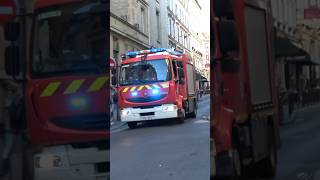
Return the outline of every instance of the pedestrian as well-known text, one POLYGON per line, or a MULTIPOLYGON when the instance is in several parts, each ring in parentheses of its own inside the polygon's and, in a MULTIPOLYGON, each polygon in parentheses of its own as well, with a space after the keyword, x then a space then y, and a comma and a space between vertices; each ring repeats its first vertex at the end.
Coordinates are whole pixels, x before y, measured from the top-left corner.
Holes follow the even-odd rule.
POLYGON ((304 102, 304 96, 306 88, 307 81, 306 77, 302 71, 299 76, 299 87, 298 91, 299 95, 299 104, 301 108, 305 103, 304 102))
POLYGON ((294 106, 296 98, 295 82, 296 78, 295 80, 295 76, 292 72, 289 76, 289 82, 288 97, 289 115, 291 115, 292 114, 294 110, 294 106))

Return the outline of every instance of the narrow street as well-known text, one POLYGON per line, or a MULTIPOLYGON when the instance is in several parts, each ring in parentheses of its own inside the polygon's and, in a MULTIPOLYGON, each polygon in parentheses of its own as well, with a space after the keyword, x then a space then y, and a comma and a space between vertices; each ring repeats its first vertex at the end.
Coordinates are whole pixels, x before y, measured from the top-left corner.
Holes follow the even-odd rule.
POLYGON ((138 129, 124 129, 123 131, 117 132, 111 134, 111 180, 169 180, 167 179, 182 180, 209 179, 209 138, 210 130, 208 117, 210 110, 210 96, 204 96, 198 103, 198 114, 196 119, 187 119, 184 124, 179 124, 171 120, 149 123, 140 125, 138 129))
POLYGON ((320 148, 320 120, 320 105, 316 105, 309 108, 302 110, 296 116, 293 121, 286 125, 281 128, 281 138, 282 146, 278 154, 278 165, 277 176, 274 180, 282 180, 286 179, 295 180, 320 180, 320 158, 319 154, 320 148))
POLYGON ((287 179, 296 180, 320 180, 320 158, 319 154, 320 148, 320 120, 320 105, 316 105, 301 111, 302 112, 298 113, 293 122, 285 126, 281 130, 281 135, 282 145, 281 149, 279 153, 278 168, 277 180, 287 179))

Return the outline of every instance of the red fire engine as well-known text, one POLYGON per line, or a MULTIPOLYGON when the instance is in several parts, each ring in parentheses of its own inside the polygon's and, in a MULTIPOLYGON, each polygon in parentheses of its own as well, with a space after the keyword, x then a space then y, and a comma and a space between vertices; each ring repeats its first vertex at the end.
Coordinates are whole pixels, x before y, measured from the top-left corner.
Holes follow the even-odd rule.
MULTIPOLYGON (((109 83, 106 68, 106 61, 107 57, 106 48, 107 5, 106 1, 76 0, 37 0, 34 5, 29 5, 27 1, 18 5, 19 9, 28 11, 18 11, 19 16, 15 21, 4 26, 6 39, 8 46, 5 51, 5 65, 7 74, 13 77, 14 82, 20 87, 16 91, 23 90, 20 96, 11 99, 13 105, 18 104, 21 109, 13 109, 10 114, 10 118, 5 124, 9 133, 18 129, 22 140, 19 147, 11 147, 13 152, 6 158, 10 160, 7 176, 13 179, 41 180, 46 179, 106 179, 109 175, 109 124, 107 114, 109 107, 107 102, 109 98, 109 83), (22 154, 22 158, 11 158, 18 153, 22 154)), ((11 143, 6 142, 6 147, 11 143)))
POLYGON ((273 26, 269 0, 214 0, 211 4, 211 22, 212 42, 215 48, 210 52, 213 56, 212 67, 213 90, 211 98, 212 103, 211 120, 211 137, 214 143, 211 147, 216 149, 215 159, 217 176, 229 176, 236 177, 256 175, 268 177, 272 177, 276 175, 277 151, 280 143, 279 138, 276 92, 275 92, 273 59, 272 32, 273 26))
POLYGON ((197 105, 195 83, 195 72, 194 67, 191 63, 191 57, 186 54, 183 54, 169 49, 159 48, 151 48, 153 49, 132 52, 128 52, 124 57, 121 65, 120 76, 120 86, 118 92, 118 103, 121 110, 121 121, 126 122, 130 128, 136 128, 138 121, 146 121, 159 119, 178 118, 183 122, 184 118, 187 116, 196 116, 197 109, 197 105))

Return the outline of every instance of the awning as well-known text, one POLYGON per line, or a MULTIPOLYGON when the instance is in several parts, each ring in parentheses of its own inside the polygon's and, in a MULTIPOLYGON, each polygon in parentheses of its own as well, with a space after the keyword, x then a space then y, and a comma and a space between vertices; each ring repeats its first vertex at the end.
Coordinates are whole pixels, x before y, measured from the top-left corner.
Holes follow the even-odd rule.
POLYGON ((320 63, 320 61, 314 60, 310 57, 309 53, 295 45, 293 43, 290 39, 282 37, 276 37, 275 46, 275 52, 276 58, 285 58, 287 62, 292 64, 311 65, 319 65, 320 63))
POLYGON ((196 76, 196 80, 205 81, 207 79, 199 73, 197 71, 196 76))
POLYGON ((304 50, 298 47, 291 42, 292 41, 288 39, 283 37, 277 37, 276 40, 275 45, 275 49, 276 57, 287 57, 308 56, 309 54, 304 50))

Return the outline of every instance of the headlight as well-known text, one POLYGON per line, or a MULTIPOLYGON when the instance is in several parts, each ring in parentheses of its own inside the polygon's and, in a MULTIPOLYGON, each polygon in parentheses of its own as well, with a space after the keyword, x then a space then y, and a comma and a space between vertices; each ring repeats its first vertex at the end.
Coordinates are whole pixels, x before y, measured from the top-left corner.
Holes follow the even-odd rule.
POLYGON ((61 157, 56 155, 46 155, 44 156, 39 156, 34 158, 34 162, 35 168, 46 168, 59 167, 63 166, 63 162, 61 157))
POLYGON ((126 110, 122 110, 121 112, 121 116, 125 116, 129 115, 130 111, 125 109, 126 110))
POLYGON ((79 97, 72 97, 70 100, 70 105, 72 109, 82 109, 86 108, 88 104, 87 100, 88 99, 82 96, 77 96, 79 97))
POLYGON ((166 105, 161 108, 165 111, 173 111, 177 110, 177 106, 175 105, 166 105))

